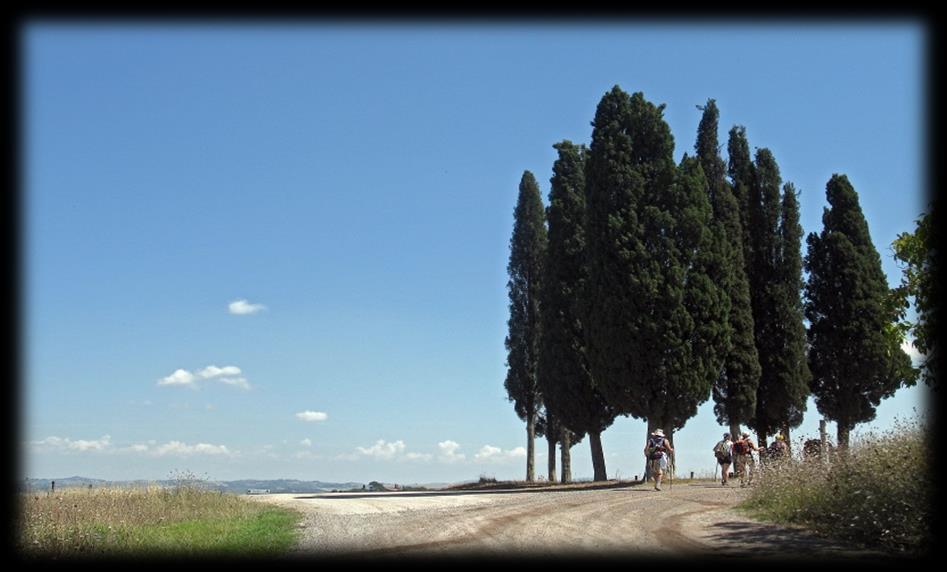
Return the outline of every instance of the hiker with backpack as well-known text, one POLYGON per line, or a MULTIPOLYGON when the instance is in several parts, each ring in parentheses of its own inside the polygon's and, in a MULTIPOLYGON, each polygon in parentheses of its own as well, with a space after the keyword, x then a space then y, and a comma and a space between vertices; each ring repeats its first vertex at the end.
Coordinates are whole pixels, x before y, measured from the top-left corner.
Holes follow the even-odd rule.
POLYGON ((743 432, 740 438, 733 442, 732 452, 734 456, 736 473, 739 475, 741 488, 751 484, 756 468, 756 463, 752 453, 761 451, 752 440, 748 432, 743 432))
POLYGON ((768 447, 767 457, 775 461, 787 458, 789 455, 789 449, 784 437, 782 434, 777 434, 773 443, 768 447))
POLYGON ((660 485, 664 470, 668 468, 668 464, 669 454, 673 454, 673 449, 666 438, 662 429, 655 429, 647 439, 644 451, 647 461, 647 467, 650 473, 655 479, 655 491, 662 491, 660 485))
POLYGON ((732 450, 733 443, 729 433, 723 433, 723 439, 714 446, 713 450, 717 463, 720 465, 722 473, 722 486, 728 486, 729 469, 733 459, 732 450))

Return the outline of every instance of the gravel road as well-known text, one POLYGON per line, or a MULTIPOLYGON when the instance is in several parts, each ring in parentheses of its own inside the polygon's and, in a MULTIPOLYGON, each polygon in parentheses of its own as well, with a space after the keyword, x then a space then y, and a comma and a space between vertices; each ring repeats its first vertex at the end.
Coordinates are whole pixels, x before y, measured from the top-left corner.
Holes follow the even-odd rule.
POLYGON ((886 558, 882 554, 825 540, 803 530, 756 522, 732 509, 744 498, 748 490, 709 483, 678 484, 659 492, 647 485, 613 484, 603 487, 585 485, 574 488, 493 490, 489 491, 295 494, 274 494, 249 497, 299 510, 304 514, 301 538, 293 556, 426 557, 454 556, 579 557, 751 556, 763 558, 868 559, 886 558))

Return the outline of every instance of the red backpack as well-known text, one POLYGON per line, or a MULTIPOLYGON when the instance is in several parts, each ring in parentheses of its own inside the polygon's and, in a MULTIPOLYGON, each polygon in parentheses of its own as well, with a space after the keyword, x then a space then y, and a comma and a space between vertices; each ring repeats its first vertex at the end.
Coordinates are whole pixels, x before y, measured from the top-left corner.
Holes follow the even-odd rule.
POLYGON ((733 443, 733 450, 734 454, 738 455, 742 455, 747 453, 749 449, 748 445, 747 445, 745 440, 741 438, 733 443))

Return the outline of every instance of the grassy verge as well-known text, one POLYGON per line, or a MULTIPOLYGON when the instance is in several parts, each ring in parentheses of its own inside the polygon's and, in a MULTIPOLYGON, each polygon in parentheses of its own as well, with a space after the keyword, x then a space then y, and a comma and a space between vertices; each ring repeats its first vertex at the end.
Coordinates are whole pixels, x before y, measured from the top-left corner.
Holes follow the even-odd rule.
POLYGON ((758 484, 740 508, 755 517, 780 523, 799 524, 828 536, 886 549, 894 553, 918 555, 928 552, 933 540, 931 528, 933 481, 928 460, 930 449, 925 427, 899 422, 893 430, 882 434, 868 434, 853 441, 848 454, 835 456, 827 465, 817 459, 805 461, 795 457, 779 464, 765 466, 758 484))
POLYGON ((146 489, 67 489, 53 495, 39 494, 21 495, 17 545, 24 556, 53 557, 93 556, 216 555, 254 555, 271 556, 286 553, 296 541, 296 524, 301 517, 300 513, 248 500, 236 495, 204 490, 199 487, 186 486, 169 489, 155 487, 146 489))

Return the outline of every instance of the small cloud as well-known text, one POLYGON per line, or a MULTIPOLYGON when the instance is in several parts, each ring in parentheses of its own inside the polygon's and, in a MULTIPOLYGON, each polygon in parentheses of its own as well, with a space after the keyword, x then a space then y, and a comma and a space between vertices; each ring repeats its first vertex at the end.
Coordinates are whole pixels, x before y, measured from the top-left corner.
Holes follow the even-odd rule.
POLYGON ((223 377, 217 380, 222 383, 238 387, 245 390, 249 390, 251 388, 249 384, 246 379, 242 377, 236 378, 231 378, 223 377))
POLYGON ((500 448, 485 444, 475 456, 478 461, 495 462, 505 462, 517 458, 526 456, 526 451, 524 447, 518 447, 504 451, 500 448))
POLYGON ((440 451, 439 460, 450 463, 457 462, 465 460, 465 455, 456 453, 460 446, 459 444, 451 440, 446 440, 448 441, 439 442, 438 447, 440 451))
POLYGON ((382 459, 391 459, 405 450, 405 446, 404 442, 400 440, 390 443, 383 440, 379 440, 372 446, 367 448, 359 447, 356 448, 361 455, 382 459))
POLYGON ((236 366, 227 366, 220 368, 215 365, 209 365, 201 370, 198 374, 201 378, 207 379, 223 375, 239 375, 241 372, 240 368, 236 366))
POLYGON ((312 422, 325 421, 327 418, 327 414, 323 412, 313 411, 306 410, 295 414, 297 418, 307 422, 312 422))
POLYGON ((231 453, 226 446, 203 443, 199 443, 192 445, 177 441, 173 441, 157 447, 153 453, 157 456, 165 456, 169 455, 176 456, 206 455, 217 456, 230 456, 231 453))
POLYGON ((181 385, 194 387, 195 376, 190 372, 183 369, 177 369, 170 375, 159 380, 157 385, 181 385))
POLYGON ((41 451, 75 451, 79 452, 96 451, 106 451, 112 448, 110 435, 105 435, 97 440, 75 440, 53 436, 48 437, 39 441, 31 441, 29 444, 35 449, 41 451))
POLYGON ((231 365, 232 366, 219 367, 215 365, 209 365, 200 370, 195 373, 182 369, 177 369, 170 375, 159 380, 157 385, 173 385, 186 386, 196 389, 198 388, 197 381, 218 378, 217 381, 247 390, 251 387, 245 377, 235 377, 242 373, 239 367, 231 365))
POLYGON ((216 406, 215 406, 212 404, 207 404, 206 406, 206 410, 208 411, 212 411, 216 410, 216 406))
POLYGON ((404 455, 403 459, 410 461, 430 461, 433 457, 433 455, 424 453, 409 452, 404 455))
POLYGON ((311 447, 312 445, 312 441, 308 438, 306 438, 300 441, 300 445, 302 445, 306 447, 311 447))
POLYGON ((918 367, 922 365, 926 355, 922 353, 913 345, 913 340, 907 339, 901 344, 901 349, 909 356, 914 367, 918 367))
POLYGON ((266 309, 266 306, 262 304, 251 304, 245 299, 239 299, 230 303, 228 306, 229 313, 236 315, 240 315, 253 314, 266 309))

